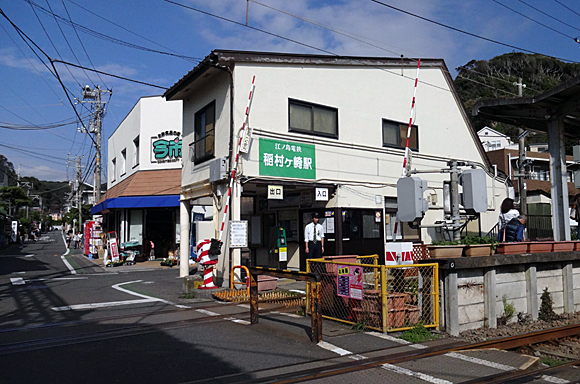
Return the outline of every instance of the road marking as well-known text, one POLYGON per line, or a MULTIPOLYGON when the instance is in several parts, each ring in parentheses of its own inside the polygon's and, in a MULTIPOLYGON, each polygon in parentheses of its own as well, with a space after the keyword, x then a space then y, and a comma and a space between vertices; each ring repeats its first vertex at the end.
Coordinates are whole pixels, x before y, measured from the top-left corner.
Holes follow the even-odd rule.
POLYGON ((477 364, 486 366, 500 370, 507 371, 515 370, 518 368, 498 363, 477 358, 469 356, 454 352, 445 354, 446 356, 477 364))
POLYGON ((248 321, 231 317, 223 319, 226 320, 228 320, 233 322, 245 325, 249 325, 252 324, 248 321))
POLYGON ((76 270, 72 267, 70 263, 66 260, 65 255, 61 255, 61 259, 62 259, 65 265, 70 270, 71 274, 77 274, 76 270))
POLYGON ((338 354, 341 356, 349 355, 353 353, 339 347, 333 345, 324 341, 320 341, 317 345, 322 348, 338 354))
POLYGON ((88 277, 62 277, 60 278, 54 278, 49 280, 75 280, 88 279, 88 277))
POLYGON ((156 301, 175 306, 179 308, 190 308, 189 306, 181 305, 176 304, 167 300, 162 299, 149 296, 142 294, 123 288, 119 287, 122 285, 136 283, 143 281, 141 280, 135 280, 137 281, 126 282, 113 285, 112 288, 128 294, 132 295, 151 300, 152 301, 156 301))
POLYGON ((420 372, 417 372, 404 368, 389 364, 383 364, 382 367, 387 370, 413 377, 415 377, 428 382, 436 384, 453 384, 453 382, 431 376, 420 372))
POLYGON ((303 294, 306 294, 306 292, 301 290, 290 290, 290 292, 295 292, 303 294))
POLYGON ((60 311, 79 310, 90 309, 101 308, 126 305, 134 304, 149 303, 154 301, 146 299, 141 299, 139 300, 133 300, 110 302, 85 304, 74 305, 58 307, 52 307, 51 309, 55 311, 60 311))
POLYGON ((211 316, 220 316, 220 314, 210 311, 203 309, 198 309, 195 311, 211 316))
POLYGON ((27 258, 29 257, 33 257, 35 255, 33 254, 30 254, 23 256, 27 258))
POLYGON ((552 376, 543 375, 542 374, 541 379, 547 381, 551 383, 560 384, 565 384, 570 383, 570 381, 552 376))
POLYGON ((19 277, 17 278, 10 278, 10 282, 11 281, 13 285, 23 285, 27 283, 22 279, 24 278, 19 277))
POLYGON ((248 304, 240 304, 236 306, 249 309, 252 307, 248 304))

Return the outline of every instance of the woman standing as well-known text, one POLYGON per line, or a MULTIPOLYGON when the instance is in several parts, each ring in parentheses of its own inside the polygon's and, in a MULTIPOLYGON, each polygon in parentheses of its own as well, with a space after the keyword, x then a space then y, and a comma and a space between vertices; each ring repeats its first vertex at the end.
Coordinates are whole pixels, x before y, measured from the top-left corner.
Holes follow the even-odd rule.
POLYGON ((518 218, 520 214, 518 210, 514 206, 514 200, 510 198, 503 199, 500 209, 500 214, 498 220, 500 231, 499 229, 497 241, 502 242, 503 232, 505 227, 508 222, 515 218, 518 218))

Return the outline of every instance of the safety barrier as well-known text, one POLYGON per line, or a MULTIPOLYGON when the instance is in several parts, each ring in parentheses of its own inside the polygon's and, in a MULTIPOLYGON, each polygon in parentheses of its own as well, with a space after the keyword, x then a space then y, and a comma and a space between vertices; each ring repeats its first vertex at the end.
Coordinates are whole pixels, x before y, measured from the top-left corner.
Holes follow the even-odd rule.
POLYGON ((234 289, 234 284, 246 284, 246 289, 247 295, 250 295, 250 281, 247 277, 251 274, 250 273, 247 267, 242 265, 236 265, 231 269, 230 276, 230 289, 234 289), (237 268, 244 269, 246 272, 246 282, 235 282, 234 279, 234 270, 237 268))
MULTIPOLYGON (((439 327, 438 263, 386 266, 376 264, 376 258, 371 265, 368 258, 359 257, 355 263, 317 259, 307 259, 307 272, 317 273, 321 278, 320 295, 321 317, 345 323, 361 325, 367 328, 384 332, 409 329, 419 324, 429 327, 439 327)), ((310 299, 310 289, 307 289, 307 304, 310 299)))
POLYGON ((250 293, 250 316, 251 324, 258 324, 259 320, 258 299, 258 275, 267 275, 282 278, 286 278, 301 281, 306 281, 311 290, 310 299, 307 303, 307 311, 311 316, 311 331, 310 335, 311 341, 317 343, 322 341, 322 318, 320 310, 320 293, 321 281, 320 277, 317 273, 313 273, 279 269, 260 267, 249 267, 250 293))

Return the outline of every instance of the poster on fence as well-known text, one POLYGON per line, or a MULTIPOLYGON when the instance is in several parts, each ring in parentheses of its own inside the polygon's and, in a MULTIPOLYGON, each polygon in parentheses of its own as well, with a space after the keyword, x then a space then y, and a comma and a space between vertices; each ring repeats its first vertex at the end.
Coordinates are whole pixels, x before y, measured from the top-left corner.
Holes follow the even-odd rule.
POLYGON ((338 265, 337 282, 337 294, 338 296, 350 298, 358 300, 363 300, 363 267, 343 265, 338 265))

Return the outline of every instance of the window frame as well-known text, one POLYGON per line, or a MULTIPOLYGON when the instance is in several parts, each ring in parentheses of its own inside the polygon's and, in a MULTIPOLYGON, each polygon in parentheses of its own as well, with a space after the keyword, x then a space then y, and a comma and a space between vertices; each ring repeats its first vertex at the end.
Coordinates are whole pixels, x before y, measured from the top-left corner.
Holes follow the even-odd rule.
MULTIPOLYGON (((385 130, 384 126, 385 122, 399 125, 399 142, 402 142, 402 138, 400 134, 401 132, 401 126, 408 130, 408 122, 407 124, 397 121, 389 119, 382 118, 381 123, 382 147, 394 148, 399 149, 405 149, 405 144, 397 145, 385 142, 385 130)), ((412 151, 418 152, 420 147, 419 142, 419 134, 418 130, 419 130, 417 125, 413 124, 411 133, 413 133, 413 128, 415 133, 415 137, 416 147, 409 146, 409 149, 414 150, 412 151)))
POLYGON ((194 164, 198 164, 206 161, 215 157, 215 141, 216 119, 216 104, 215 99, 196 112, 195 111, 194 118, 193 141, 190 145, 194 150, 193 156, 194 160, 194 164), (207 140, 208 136, 210 136, 207 131, 202 138, 198 138, 197 129, 198 131, 198 117, 207 112, 213 106, 213 129, 211 130, 211 134, 213 137, 213 147, 211 152, 208 152, 206 149, 203 155, 199 157, 196 149, 196 144, 202 140, 207 140))
POLYGON ((127 151, 125 147, 121 152, 121 157, 120 172, 120 176, 122 176, 126 174, 126 163, 127 163, 126 159, 127 155, 126 156, 127 151))
POLYGON ((112 168, 112 182, 115 182, 116 178, 116 158, 117 157, 113 158, 111 162, 112 168))
POLYGON ((133 158, 133 164, 132 168, 134 168, 139 165, 140 149, 140 137, 139 135, 134 139, 133 140, 133 151, 134 149, 133 158))
POLYGON ((339 126, 339 121, 338 108, 304 101, 291 98, 288 98, 288 131, 293 132, 306 134, 336 139, 340 138, 338 130, 339 126), (314 108, 317 108, 325 110, 332 111, 336 113, 336 121, 335 134, 331 133, 321 132, 314 130, 314 108), (307 130, 299 128, 293 128, 291 124, 291 118, 290 109, 292 104, 298 105, 304 107, 309 107, 311 110, 311 122, 312 130, 307 130))

